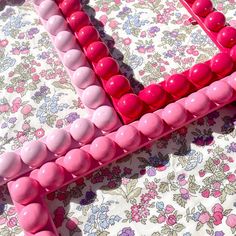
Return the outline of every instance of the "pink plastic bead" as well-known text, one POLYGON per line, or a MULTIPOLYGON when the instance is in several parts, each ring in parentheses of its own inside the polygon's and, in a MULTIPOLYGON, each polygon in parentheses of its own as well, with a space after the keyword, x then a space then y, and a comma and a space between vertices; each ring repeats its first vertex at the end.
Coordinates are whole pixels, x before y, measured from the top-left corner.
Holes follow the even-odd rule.
POLYGON ((236 62, 236 44, 235 47, 234 45, 230 51, 230 55, 232 59, 234 62, 235 64, 236 62))
POLYGON ((65 52, 71 49, 73 49, 77 47, 76 44, 76 39, 72 33, 68 31, 60 31, 55 38, 55 40, 54 42, 57 49, 63 52, 65 52))
POLYGON ((81 28, 90 24, 90 20, 88 16, 85 12, 81 11, 77 11, 72 14, 71 14, 69 18, 67 19, 70 26, 74 32, 80 30, 81 28))
POLYGON ((90 44, 91 43, 95 41, 98 41, 99 39, 99 34, 97 30, 96 30, 94 26, 87 26, 83 27, 79 32, 76 32, 76 35, 78 40, 81 45, 81 46, 85 46, 90 44))
POLYGON ((215 11, 215 12, 210 13, 206 18, 204 22, 207 28, 212 31, 217 32, 225 26, 226 20, 226 19, 223 13, 215 11))
POLYGON ((45 0, 35 0, 33 1, 35 5, 39 6, 41 3, 42 2, 45 0))
POLYGON ((99 137, 95 139, 92 143, 90 147, 90 152, 93 158, 98 161, 103 163, 106 162, 110 161, 114 158, 116 151, 116 147, 114 143, 111 139, 108 138, 103 136, 104 137, 99 137))
POLYGON ((39 190, 39 186, 37 182, 37 181, 28 177, 22 177, 18 179, 17 179, 11 186, 10 190, 12 199, 18 203, 22 204, 23 205, 27 204, 31 202, 38 196, 39 190))
POLYGON ((157 137, 163 132, 164 128, 164 124, 162 119, 157 115, 153 113, 148 113, 144 115, 143 115, 139 121, 138 126, 138 130, 146 136, 150 138, 155 138, 157 137))
POLYGON ((233 47, 236 43, 236 29, 230 26, 227 26, 220 30, 220 32, 218 34, 217 39, 221 45, 222 45, 227 48, 229 48, 233 47))
POLYGON ((67 23, 63 17, 59 15, 54 15, 50 17, 46 24, 46 27, 49 33, 55 36, 56 35, 61 31, 64 31, 68 29, 67 23))
POLYGON ((93 85, 88 87, 84 90, 81 101, 82 99, 83 104, 89 108, 94 109, 98 108, 100 106, 105 103, 106 96, 103 88, 99 86, 95 85, 93 85))
POLYGON ((64 181, 64 171, 62 167, 53 162, 49 162, 45 164, 39 169, 37 176, 37 179, 41 186, 45 188, 52 188, 61 186, 64 181))
POLYGON ((59 6, 63 13, 66 17, 71 16, 69 15, 76 11, 79 11, 81 8, 80 2, 77 0, 63 0, 59 5, 59 6))
POLYGON ((95 128, 93 124, 90 120, 82 118, 75 120, 72 124, 70 128, 70 133, 74 140, 75 140, 78 142, 85 144, 89 143, 91 141, 95 134, 95 128))
POLYGON ((42 231, 37 233, 33 236, 56 236, 53 232, 49 231, 42 231))
POLYGON ((79 67, 84 66, 87 64, 87 61, 84 54, 81 50, 76 49, 72 49, 68 51, 67 51, 64 56, 63 60, 66 67, 74 71, 79 68, 79 67))
POLYGON ((236 74, 232 74, 228 79, 228 81, 227 81, 232 88, 236 91, 236 74))
POLYGON ((34 233, 40 230, 47 224, 48 220, 49 217, 47 212, 41 204, 37 203, 31 203, 23 208, 20 213, 18 219, 19 217, 19 222, 22 228, 26 231, 32 233, 34 233))
POLYGON ((60 13, 59 9, 57 5, 54 1, 50 0, 46 0, 42 2, 41 3, 38 9, 39 13, 39 14, 43 19, 48 20, 51 16, 55 15, 59 15, 60 13))
POLYGON ((96 41, 88 45, 87 49, 86 50, 86 55, 90 61, 94 62, 98 62, 101 58, 107 57, 109 55, 109 51, 107 47, 104 43, 100 41, 96 41))
POLYGON ((209 13, 213 11, 213 5, 211 1, 212 0, 197 0, 193 3, 192 8, 193 12, 197 15, 202 17, 206 17, 209 13))
POLYGON ((9 178, 13 177, 17 174, 18 174, 22 167, 22 163, 19 155, 13 152, 9 152, 2 154, 0 157, 0 176, 2 177, 9 178))
POLYGON ((184 0, 188 3, 192 3, 196 0, 184 0))
POLYGON ((69 133, 66 130, 62 129, 53 129, 50 134, 47 136, 46 140, 46 144, 48 148, 50 151, 59 155, 63 154, 67 151, 71 144, 71 137, 69 133))

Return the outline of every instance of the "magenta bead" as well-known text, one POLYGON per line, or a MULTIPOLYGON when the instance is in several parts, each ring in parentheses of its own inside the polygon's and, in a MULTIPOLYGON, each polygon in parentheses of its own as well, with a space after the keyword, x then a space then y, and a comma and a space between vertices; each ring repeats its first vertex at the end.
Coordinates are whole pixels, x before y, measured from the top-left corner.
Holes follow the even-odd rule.
POLYGON ((60 13, 59 9, 57 5, 54 1, 50 0, 46 0, 42 2, 41 3, 39 6, 38 10, 39 14, 43 19, 48 20, 51 16, 55 15, 59 15, 60 13))
POLYGON ((230 55, 232 59, 234 62, 235 64, 236 62, 236 44, 235 47, 234 45, 230 51, 230 55))
POLYGON ((101 59, 108 56, 109 55, 109 51, 107 47, 104 43, 100 41, 96 41, 88 45, 87 49, 86 50, 86 55, 90 61, 94 62, 98 62, 101 59))
POLYGON ((81 46, 85 46, 90 44, 91 43, 95 41, 98 41, 99 39, 99 34, 95 27, 93 26, 87 26, 83 27, 79 32, 76 32, 76 35, 78 40, 81 45, 81 46))
POLYGON ((72 49, 68 51, 64 54, 63 62, 64 60, 64 65, 71 70, 75 71, 77 69, 80 67, 84 66, 88 63, 87 62, 86 58, 84 54, 81 50, 76 49, 72 49))
POLYGON ((55 45, 55 47, 59 50, 63 52, 65 52, 71 49, 75 49, 77 47, 76 43, 76 39, 72 33, 68 31, 60 31, 56 36, 54 41, 55 45))
POLYGON ((196 0, 184 0, 188 3, 192 3, 196 0))
POLYGON ((70 15, 71 14, 76 11, 79 11, 81 8, 80 2, 77 0, 63 0, 59 5, 59 6, 61 10, 65 16, 65 17, 69 17, 70 15))
POLYGON ((81 11, 77 11, 70 15, 70 16, 67 20, 70 26, 74 32, 80 30, 81 28, 90 24, 90 20, 88 16, 85 12, 81 11))
POLYGON ((230 26, 227 26, 220 30, 220 32, 218 34, 217 39, 221 45, 227 48, 232 48, 236 43, 236 29, 230 26))
POLYGON ((54 15, 52 16, 51 16, 48 20, 46 24, 46 27, 49 33, 55 36, 61 31, 64 31, 68 29, 67 23, 63 17, 59 15, 54 15))
POLYGON ((206 17, 209 13, 213 11, 213 5, 211 0, 197 0, 193 3, 192 8, 193 12, 197 15, 201 17, 206 17))
POLYGON ((207 28, 212 31, 217 32, 225 26, 226 20, 226 19, 223 13, 215 11, 215 12, 210 13, 207 17, 206 17, 204 22, 207 28))
POLYGON ((53 232, 49 231, 42 231, 37 233, 33 236, 56 236, 53 232))

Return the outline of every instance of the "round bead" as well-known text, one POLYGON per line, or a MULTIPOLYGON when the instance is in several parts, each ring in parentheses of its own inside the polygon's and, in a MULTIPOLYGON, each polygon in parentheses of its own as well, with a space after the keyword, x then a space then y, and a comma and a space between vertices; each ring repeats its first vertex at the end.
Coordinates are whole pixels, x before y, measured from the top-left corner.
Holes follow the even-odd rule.
POLYGON ((41 186, 45 188, 52 188, 61 186, 64 180, 64 171, 62 167, 53 162, 49 162, 45 164, 39 169, 37 176, 37 179, 41 186))
POLYGON ((38 10, 40 17, 41 17, 46 20, 48 20, 51 16, 55 15, 59 15, 60 13, 59 9, 57 5, 54 1, 50 0, 46 0, 42 2, 41 3, 38 9, 38 10))
POLYGON ((192 8, 193 12, 197 15, 201 17, 206 17, 209 13, 213 11, 213 5, 211 1, 212 0, 197 0, 193 3, 192 8))
POLYGON ((95 70, 96 74, 102 78, 107 80, 108 79, 112 76, 117 75, 119 72, 119 66, 115 59, 114 59, 111 57, 105 57, 101 59, 100 59, 97 64, 95 70))
POLYGON ((233 89, 231 88, 229 84, 223 81, 217 81, 213 83, 212 83, 207 90, 207 94, 210 99, 214 102, 219 103, 217 104, 222 104, 229 101, 232 97, 233 93, 233 89))
POLYGON ((64 31, 68 29, 67 23, 63 17, 59 15, 54 15, 50 17, 46 24, 47 31, 51 34, 55 36, 56 35, 61 31, 64 31))
POLYGON ((80 2, 77 0, 63 0, 59 5, 60 8, 63 13, 66 17, 67 17, 71 16, 69 15, 76 11, 79 11, 81 8, 80 2))
POLYGON ((105 103, 106 97, 104 90, 102 87, 95 85, 93 85, 88 87, 84 90, 81 101, 82 99, 83 104, 89 108, 93 109, 97 108, 103 104, 105 103))
POLYGON ((37 233, 33 236, 56 236, 53 232, 49 231, 42 231, 37 233))
POLYGON ((97 41, 90 44, 89 45, 86 50, 86 55, 90 61, 94 62, 98 62, 101 58, 107 57, 109 55, 109 51, 107 47, 104 43, 100 41, 97 41))
POLYGON ((236 62, 236 44, 235 47, 234 45, 230 51, 230 55, 232 59, 234 62, 235 64, 236 62))
POLYGON ((215 12, 210 13, 206 18, 204 22, 207 28, 212 31, 217 32, 225 26, 226 20, 226 19, 223 13, 215 11, 215 12))
POLYGON ((188 3, 192 3, 196 0, 184 0, 188 3))
POLYGON ((12 199, 18 203, 22 204, 23 205, 27 204, 31 202, 38 196, 39 190, 39 186, 37 182, 37 181, 28 177, 22 177, 18 179, 17 179, 11 186, 10 190, 12 199))
POLYGON ((227 48, 229 48, 233 47, 236 43, 236 29, 230 26, 227 26, 220 30, 220 32, 218 34, 217 39, 221 45, 227 48))
POLYGON ((19 155, 13 152, 9 152, 2 154, 0 157, 0 176, 6 178, 11 178, 15 176, 15 175, 19 173, 22 167, 22 163, 19 155))
POLYGON ((236 91, 236 74, 235 73, 233 74, 230 76, 229 76, 227 81, 232 88, 236 91))
POLYGON ((81 143, 86 144, 90 142, 94 136, 95 134, 95 128, 93 124, 90 120, 82 118, 75 120, 72 124, 70 128, 70 133, 74 140, 81 143))
POLYGON ((69 18, 67 19, 69 24, 73 31, 77 31, 81 29, 81 28, 90 24, 90 20, 88 16, 85 12, 81 11, 77 11, 72 14, 71 14, 69 18))
POLYGON ((41 204, 37 203, 32 203, 22 208, 22 209, 18 217, 19 219, 19 223, 24 230, 31 233, 34 233, 40 230, 47 224, 48 220, 49 217, 47 212, 41 204))
POLYGON ((91 68, 87 67, 80 67, 75 71, 73 75, 72 80, 73 85, 79 88, 84 89, 93 84, 94 84, 96 80, 96 76, 94 72, 91 68))
POLYGON ((39 141, 31 141, 24 144, 22 149, 21 150, 21 158, 24 163, 32 167, 36 167, 40 165, 44 162, 46 161, 48 153, 47 148, 45 144, 39 141))
POLYGON ((207 85, 211 81, 213 73, 212 75, 211 67, 204 63, 199 63, 192 67, 189 71, 189 79, 197 88, 201 88, 207 85))
POLYGON ((222 77, 224 77, 230 74, 231 73, 234 66, 233 60, 232 59, 229 54, 225 53, 218 53, 217 55, 212 58, 211 63, 211 67, 212 71, 222 77))
POLYGON ((99 106, 101 107, 97 108, 93 114, 92 121, 99 129, 110 132, 111 131, 115 128, 116 128, 119 120, 115 111, 112 107, 108 106, 99 106))
POLYGON ((162 113, 162 117, 167 124, 171 126, 176 128, 180 126, 185 122, 186 118, 186 111, 180 104, 176 103, 172 103, 172 104, 167 105, 164 109, 162 113))
POLYGON ((46 140, 46 144, 48 148, 50 151, 59 155, 63 154, 67 151, 71 144, 71 137, 69 133, 66 130, 62 129, 53 129, 50 134, 47 136, 46 140))
POLYGON ((79 67, 84 66, 87 64, 87 61, 84 54, 81 50, 74 49, 70 49, 72 50, 67 51, 64 56, 63 60, 66 67, 74 71, 79 68, 79 67))
POLYGON ((139 121, 138 126, 138 130, 146 136, 151 138, 155 138, 159 136, 163 132, 164 128, 164 124, 162 119, 157 115, 153 113, 148 113, 144 115, 143 115, 139 121))
POLYGON ((92 143, 90 147, 90 153, 94 159, 98 161, 103 163, 106 162, 111 161, 114 157, 116 153, 116 147, 114 143, 111 139, 108 138, 103 136, 104 137, 99 137, 95 139, 92 143))
POLYGON ((42 3, 41 2, 45 1, 43 0, 33 0, 34 4, 38 6, 42 3))
POLYGON ((68 31, 61 31, 56 35, 55 40, 54 42, 57 49, 63 52, 65 52, 71 49, 73 49, 77 47, 76 44, 76 39, 72 33, 68 31))
POLYGON ((85 46, 90 44, 91 43, 95 41, 98 41, 99 39, 99 34, 95 27, 93 26, 86 26, 82 28, 81 29, 78 33, 77 31, 76 34, 78 40, 81 45, 81 46, 85 46))

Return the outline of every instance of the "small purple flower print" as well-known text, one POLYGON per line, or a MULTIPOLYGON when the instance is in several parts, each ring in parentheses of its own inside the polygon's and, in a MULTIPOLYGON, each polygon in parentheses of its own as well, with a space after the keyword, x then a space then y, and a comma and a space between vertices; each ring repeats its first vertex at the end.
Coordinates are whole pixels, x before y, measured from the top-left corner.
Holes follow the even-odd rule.
POLYGON ((131 227, 126 227, 122 229, 118 234, 118 236, 135 236, 134 230, 131 229, 131 227))

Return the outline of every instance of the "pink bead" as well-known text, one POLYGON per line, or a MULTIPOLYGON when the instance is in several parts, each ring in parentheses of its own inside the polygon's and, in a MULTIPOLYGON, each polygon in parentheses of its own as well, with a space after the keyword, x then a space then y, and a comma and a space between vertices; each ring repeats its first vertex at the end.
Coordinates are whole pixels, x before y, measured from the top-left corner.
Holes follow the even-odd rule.
POLYGON ((82 99, 83 104, 89 108, 94 109, 98 108, 100 106, 105 103, 106 96, 103 88, 99 86, 95 85, 93 85, 88 87, 84 90, 81 101, 82 99))
POLYGON ((76 175, 82 174, 87 172, 91 166, 92 160, 92 159, 88 153, 80 149, 72 149, 72 150, 68 152, 65 156, 63 160, 63 167, 69 172, 76 175))
POLYGON ((109 55, 109 51, 107 47, 104 43, 100 41, 96 41, 88 45, 87 49, 86 50, 86 55, 90 61, 94 62, 98 62, 101 58, 107 57, 109 55))
POLYGON ((75 71, 77 69, 82 66, 85 66, 87 63, 87 61, 84 54, 81 50, 76 49, 72 49, 68 51, 67 51, 64 56, 63 61, 64 61, 64 65, 71 70, 75 71))
POLYGON ((230 51, 230 55, 232 59, 234 62, 235 64, 236 62, 236 44, 235 47, 234 45, 230 51))
POLYGON ((81 46, 85 46, 90 44, 91 43, 95 41, 98 41, 99 39, 99 34, 95 27, 93 26, 87 26, 83 27, 79 32, 76 32, 76 35, 78 40, 81 45, 81 46))
POLYGON ((83 89, 87 88, 89 86, 94 84, 96 80, 96 76, 94 72, 91 68, 87 67, 79 67, 74 73, 72 79, 72 84, 77 87, 83 89))
POLYGON ((215 11, 215 12, 210 13, 206 18, 204 22, 207 28, 212 31, 217 32, 225 26, 226 20, 226 19, 223 13, 215 11))
POLYGON ((45 164, 39 169, 37 176, 37 179, 41 186, 45 188, 56 188, 62 185, 64 181, 64 172, 62 167, 53 162, 49 162, 45 164))
POLYGON ((218 34, 217 39, 221 45, 227 48, 229 48, 233 47, 236 43, 236 29, 230 26, 227 26, 220 30, 220 32, 218 34))
POLYGON ((184 0, 188 3, 192 3, 196 0, 184 0))
POLYGON ((22 177, 18 179, 11 185, 10 191, 11 195, 11 196, 13 200, 20 204, 25 205, 31 202, 38 196, 39 191, 39 187, 38 183, 35 180, 28 177, 22 177))
POLYGON ((9 152, 2 154, 0 157, 0 176, 6 178, 11 178, 18 174, 20 171, 22 167, 22 163, 19 155, 13 152, 9 152))
POLYGON ((138 130, 146 136, 150 138, 155 138, 159 136, 163 132, 164 128, 164 124, 162 119, 157 115, 153 113, 148 113, 144 115, 143 115, 139 121, 138 126, 138 130))
POLYGON ((186 111, 180 104, 176 103, 172 103, 172 104, 167 105, 164 109, 162 113, 162 117, 167 124, 171 126, 176 128, 180 126, 185 122, 186 118, 186 111))
POLYGON ((210 101, 208 97, 204 94, 200 92, 196 92, 188 96, 185 101, 185 107, 188 111, 194 115, 198 115, 196 116, 202 115, 208 112, 210 105, 210 101))
POLYGON ((40 232, 39 232, 33 236, 56 236, 53 232, 49 231, 42 231, 40 232))
POLYGON ((55 36, 61 31, 64 31, 68 29, 67 23, 63 17, 59 15, 54 15, 52 16, 51 16, 48 20, 46 24, 47 31, 51 34, 55 36))
POLYGON ((236 75, 234 72, 233 74, 229 76, 228 81, 227 81, 232 88, 236 91, 236 75))
POLYGON ((42 3, 41 2, 45 1, 43 0, 33 0, 34 4, 38 6, 42 3))
POLYGON ((86 144, 90 142, 94 136, 95 134, 95 128, 93 124, 90 120, 82 118, 75 120, 72 124, 70 128, 70 133, 74 140, 80 143, 86 144))
POLYGON ((193 3, 192 8, 193 12, 197 15, 202 17, 206 17, 209 13, 213 11, 213 5, 211 1, 212 0, 197 0, 193 3))
POLYGON ((108 138, 103 136, 104 137, 99 137, 95 139, 92 143, 90 147, 90 153, 94 159, 98 161, 103 163, 106 162, 111 161, 114 157, 116 153, 116 147, 114 143, 111 139, 108 138))
POLYGON ((119 66, 115 59, 114 59, 111 57, 105 57, 101 59, 100 59, 97 64, 95 70, 96 74, 102 78, 102 79, 106 79, 106 80, 113 76, 118 74, 119 72, 119 66))
POLYGON ((123 149, 127 150, 131 150, 138 147, 141 141, 141 137, 139 131, 134 127, 130 125, 125 125, 118 129, 118 130, 116 133, 116 135, 115 140, 118 145, 123 149))
POLYGON ((211 100, 219 104, 223 104, 231 99, 233 94, 233 90, 230 86, 230 85, 223 81, 217 81, 213 83, 208 87, 207 94, 210 99, 211 100))
POLYGON ((65 52, 71 49, 73 49, 77 47, 76 44, 76 39, 72 33, 68 31, 60 31, 55 38, 55 40, 54 42, 57 49, 63 52, 65 52))
POLYGON ((69 17, 70 15, 71 14, 76 11, 79 11, 81 8, 80 2, 77 0, 63 0, 59 5, 59 6, 61 10, 65 16, 65 17, 69 17))
POLYGON ((74 32, 80 30, 81 28, 90 24, 90 20, 88 16, 85 12, 81 11, 77 11, 72 14, 71 14, 69 18, 67 19, 69 24, 71 28, 74 32))
POLYGON ((34 233, 40 230, 44 227, 46 226, 49 217, 47 212, 41 204, 37 203, 31 203, 23 208, 20 213, 18 217, 19 218, 19 222, 22 228, 26 231, 32 233, 34 233))
POLYGON ((211 69, 208 65, 203 63, 199 63, 191 68, 189 72, 189 79, 197 88, 201 88, 207 85, 211 81, 212 77, 212 73, 211 69))
POLYGON ((59 155, 63 154, 67 151, 71 144, 71 137, 69 133, 66 130, 62 129, 53 129, 50 134, 47 136, 46 140, 46 144, 48 148, 50 151, 59 155))
POLYGON ((54 1, 50 0, 46 0, 42 2, 41 3, 38 9, 38 10, 40 17, 44 18, 42 19, 48 20, 51 16, 56 15, 60 15, 60 13, 59 9, 57 5, 54 1))

